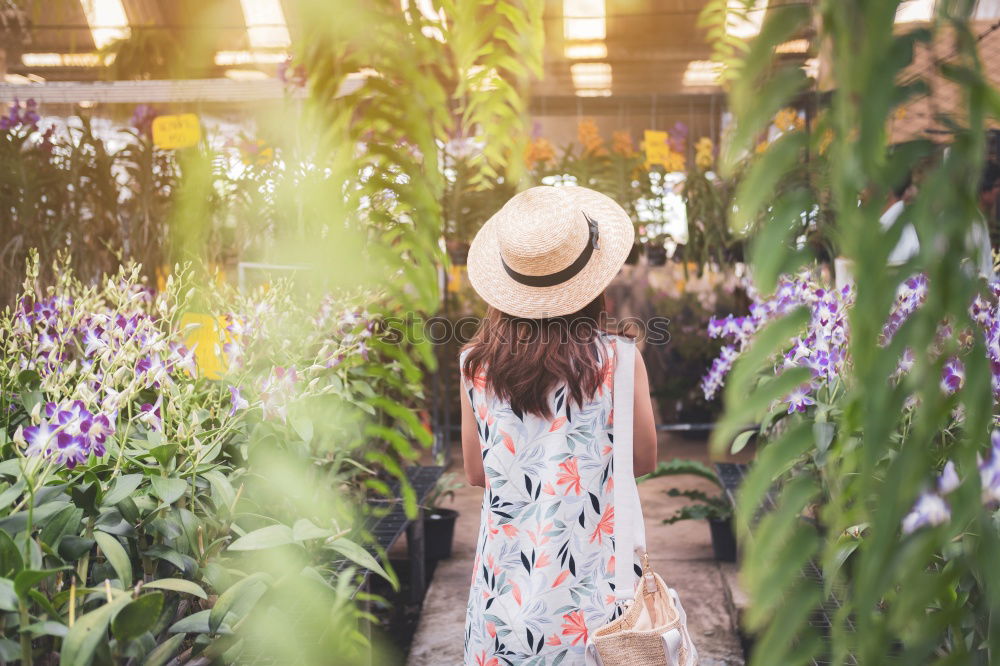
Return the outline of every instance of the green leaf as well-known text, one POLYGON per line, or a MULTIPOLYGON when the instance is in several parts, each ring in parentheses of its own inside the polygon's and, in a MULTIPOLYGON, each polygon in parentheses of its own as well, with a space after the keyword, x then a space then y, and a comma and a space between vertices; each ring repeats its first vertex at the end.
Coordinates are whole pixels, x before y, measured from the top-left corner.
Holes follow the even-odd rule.
POLYGON ((129 588, 132 584, 132 569, 130 560, 127 553, 120 543, 117 538, 104 532, 96 531, 94 537, 101 550, 115 571, 124 588, 129 588))
POLYGON ((0 509, 4 509, 9 506, 19 497, 24 493, 25 483, 23 479, 19 479, 16 483, 5 489, 0 495, 0 509))
POLYGON ((149 454, 153 456, 161 468, 167 469, 169 467, 168 463, 172 460, 178 448, 177 443, 169 443, 157 446, 150 449, 149 454))
POLYGON ((753 223, 764 207, 770 205, 774 200, 774 190, 784 178, 787 172, 797 164, 806 146, 806 134, 802 132, 793 132, 783 136, 770 145, 765 153, 754 161, 745 178, 741 181, 734 198, 733 213, 730 220, 730 227, 735 234, 742 234, 752 227, 753 223))
POLYGON ((185 494, 188 486, 186 482, 182 479, 158 476, 152 476, 150 479, 153 494, 167 504, 172 504, 185 494))
POLYGON ((23 560, 20 552, 10 535, 6 530, 0 530, 0 576, 7 578, 12 578, 23 568, 23 560))
POLYGON ((41 385, 41 376, 34 370, 27 369, 20 372, 17 377, 18 383, 21 388, 26 391, 37 391, 41 385))
POLYGON ((67 566, 57 568, 41 570, 24 570, 18 573, 14 579, 14 586, 15 592, 19 598, 26 600, 29 591, 44 579, 56 573, 71 568, 67 566))
POLYGON ((39 536, 41 542, 53 548, 58 547, 59 543, 64 536, 78 533, 83 515, 83 511, 72 506, 67 506, 53 516, 46 524, 39 536))
POLYGON ((112 621, 111 627, 113 635, 120 641, 127 641, 135 639, 153 628, 162 611, 164 602, 164 595, 158 591, 147 594, 143 594, 120 610, 112 621))
POLYGON ((142 474, 129 474, 118 477, 112 487, 105 495, 102 501, 102 506, 112 506, 117 504, 124 499, 132 495, 141 483, 144 477, 142 474))
MULTIPOLYGON (((59 618, 63 616, 55 607, 49 597, 44 594, 38 588, 28 589, 27 595, 41 608, 43 612, 54 618, 59 618)), ((63 593, 68 595, 68 591, 64 586, 63 593)))
POLYGON ((294 430, 304 442, 308 444, 312 440, 314 433, 314 427, 311 419, 307 417, 298 416, 300 417, 292 417, 290 420, 294 430))
POLYGON ((100 643, 108 641, 106 631, 114 613, 129 603, 131 597, 126 594, 120 593, 110 602, 77 618, 75 623, 70 629, 62 643, 62 648, 60 654, 60 666, 89 666, 95 651, 100 643))
POLYGON ((146 657, 144 662, 144 666, 165 666, 170 660, 180 647, 185 638, 185 634, 181 633, 171 637, 152 650, 146 657))
POLYGON ((91 550, 95 543, 94 539, 87 538, 74 535, 68 535, 63 537, 59 545, 58 550, 59 555, 65 560, 70 561, 74 561, 80 558, 85 553, 91 550))
POLYGON ((227 477, 221 472, 217 470, 212 470, 201 475, 210 483, 212 490, 212 498, 217 510, 221 510, 225 509, 228 512, 235 500, 235 492, 232 485, 227 477))
POLYGON ((68 627, 60 622, 54 621, 45 621, 33 623, 24 628, 28 632, 34 637, 42 636, 44 635, 53 636, 61 638, 65 637, 68 632, 68 627))
POLYGON ((147 556, 165 560, 187 575, 192 575, 197 567, 197 562, 192 558, 166 546, 161 544, 155 544, 143 552, 147 556))
POLYGON ((362 567, 381 576, 393 584, 394 588, 398 588, 398 583, 395 578, 389 575, 370 553, 355 542, 343 537, 326 542, 326 547, 331 548, 362 567))
POLYGON ((295 542, 290 528, 284 525, 277 524, 254 530, 239 538, 230 545, 228 550, 241 551, 248 551, 266 549, 290 544, 295 542))
POLYGON ((735 454, 743 450, 749 442, 757 433, 757 429, 748 429, 736 436, 730 448, 730 453, 735 454))
POLYGON ((99 514, 98 505, 98 496, 100 489, 100 485, 97 481, 82 487, 78 486, 70 486, 70 495, 73 502, 77 507, 83 510, 88 517, 94 517, 99 514))
MULTIPOLYGON (((252 607, 267 589, 266 574, 260 573, 255 573, 232 585, 220 595, 209 613, 209 633, 215 633, 229 614, 239 605, 252 607)), ((250 611, 248 607, 244 611, 250 611)))
POLYGON ((333 531, 329 529, 320 528, 307 519, 301 518, 294 523, 292 530, 292 538, 297 542, 316 539, 332 537, 333 531))
POLYGON ((0 610, 9 611, 14 611, 18 610, 18 601, 14 586, 14 582, 10 579, 6 578, 0 578, 0 610))
POLYGON ((830 422, 817 422, 812 425, 817 449, 821 454, 826 452, 833 440, 835 432, 835 424, 830 422))
POLYGON ((809 256, 807 252, 793 250, 790 242, 795 234, 801 229, 803 212, 809 209, 811 202, 810 193, 802 188, 797 188, 789 192, 782 194, 770 210, 766 220, 750 243, 750 252, 754 269, 752 276, 756 286, 761 293, 772 293, 776 287, 778 277, 782 272, 793 273, 809 256))
POLYGON ((174 578, 165 578, 152 581, 144 584, 143 588, 151 588, 169 590, 193 595, 203 599, 207 599, 207 595, 201 586, 195 583, 184 579, 174 578))
MULTIPOLYGON (((209 628, 209 618, 210 610, 203 610, 183 618, 172 625, 168 630, 169 633, 179 633, 177 634, 192 633, 207 634, 212 633, 209 628)), ((223 622, 214 633, 225 634, 232 634, 232 628, 223 622)))
POLYGON ((20 646, 18 642, 4 638, 0 638, 0 662, 5 663, 19 663, 21 656, 20 646))
POLYGON ((721 487, 721 484, 714 470, 701 461, 689 459, 680 459, 676 458, 669 461, 663 461, 659 463, 653 472, 639 479, 639 481, 644 481, 655 478, 667 476, 675 476, 684 475, 697 476, 709 480, 721 487))

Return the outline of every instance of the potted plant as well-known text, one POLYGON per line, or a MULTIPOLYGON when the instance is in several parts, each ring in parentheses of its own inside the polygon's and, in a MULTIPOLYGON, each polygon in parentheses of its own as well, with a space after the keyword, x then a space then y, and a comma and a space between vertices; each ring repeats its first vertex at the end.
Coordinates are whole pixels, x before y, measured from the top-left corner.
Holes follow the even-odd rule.
MULTIPOLYGON (((737 548, 732 522, 733 509, 730 501, 724 494, 712 495, 697 489, 670 488, 666 493, 672 497, 684 497, 693 501, 661 522, 670 524, 684 520, 708 520, 715 559, 722 562, 735 562, 737 548)), ((715 472, 702 462, 695 460, 675 459, 668 462, 661 462, 653 472, 642 478, 643 481, 653 478, 668 476, 696 476, 709 480, 721 490, 722 484, 715 472)))
POLYGON ((464 486, 453 473, 445 473, 439 479, 425 499, 423 515, 425 544, 425 556, 428 561, 435 561, 451 558, 455 524, 459 513, 452 509, 444 508, 440 506, 446 498, 454 502, 454 491, 464 486))
POLYGON ((666 264, 667 258, 667 252, 666 248, 661 240, 649 240, 645 246, 645 252, 647 257, 647 261, 650 266, 662 266, 666 264))
POLYGON ((641 243, 636 242, 633 245, 625 261, 625 264, 630 265, 637 265, 640 257, 643 253, 644 247, 641 243))

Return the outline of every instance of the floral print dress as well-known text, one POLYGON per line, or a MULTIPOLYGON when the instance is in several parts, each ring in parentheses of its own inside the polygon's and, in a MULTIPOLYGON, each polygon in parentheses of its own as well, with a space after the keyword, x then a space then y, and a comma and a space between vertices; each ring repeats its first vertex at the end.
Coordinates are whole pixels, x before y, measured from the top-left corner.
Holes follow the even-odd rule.
POLYGON ((465 626, 465 662, 467 666, 582 666, 589 633, 617 616, 614 593, 615 561, 612 538, 615 518, 612 471, 612 397, 615 350, 614 337, 604 336, 598 341, 608 349, 603 386, 585 405, 570 404, 563 386, 550 395, 551 419, 518 413, 486 391, 485 375, 462 379, 475 415, 486 479, 477 549, 465 626))

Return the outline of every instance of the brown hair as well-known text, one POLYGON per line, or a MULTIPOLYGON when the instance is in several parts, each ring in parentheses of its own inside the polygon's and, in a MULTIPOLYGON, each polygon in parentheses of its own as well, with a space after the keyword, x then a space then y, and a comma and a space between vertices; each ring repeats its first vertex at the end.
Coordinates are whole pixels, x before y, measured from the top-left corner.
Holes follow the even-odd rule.
POLYGON ((473 381, 483 382, 482 386, 511 407, 517 414, 530 413, 549 419, 553 415, 548 399, 551 392, 562 384, 568 389, 567 405, 572 402, 579 406, 593 397, 604 382, 610 382, 607 366, 607 351, 597 338, 603 333, 625 334, 621 330, 608 331, 604 293, 572 315, 539 319, 519 318, 490 307, 475 336, 465 347, 466 353, 462 369, 463 375, 473 381))

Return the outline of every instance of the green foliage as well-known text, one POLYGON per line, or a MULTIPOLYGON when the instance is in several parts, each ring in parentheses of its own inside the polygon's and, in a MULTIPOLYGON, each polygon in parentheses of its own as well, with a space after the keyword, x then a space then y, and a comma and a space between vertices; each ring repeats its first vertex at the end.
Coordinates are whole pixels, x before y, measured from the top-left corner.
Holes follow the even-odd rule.
POLYGON ((687 262, 696 262, 700 276, 707 265, 728 266, 742 259, 742 241, 732 233, 727 222, 727 204, 731 198, 731 185, 716 176, 710 177, 706 171, 696 169, 688 172, 684 185, 684 196, 687 203, 688 241, 684 247, 683 259, 687 262))
POLYGON ((816 41, 827 56, 833 83, 822 127, 831 131, 823 178, 828 201, 818 201, 804 188, 787 186, 798 163, 818 145, 787 137, 750 162, 736 200, 735 226, 757 217, 753 277, 767 294, 779 273, 800 267, 807 257, 792 245, 791 222, 808 217, 818 204, 830 208, 830 234, 843 256, 852 261, 856 296, 849 320, 851 361, 835 390, 805 414, 783 417, 771 407, 808 376, 774 375, 774 356, 805 321, 798 312, 772 324, 737 363, 726 387, 726 414, 715 433, 714 445, 721 449, 747 422, 760 422, 766 442, 741 490, 736 516, 744 546, 743 577, 752 602, 745 623, 757 635, 753 664, 806 664, 819 657, 844 664, 850 654, 861 664, 992 664, 1000 648, 997 626, 1000 592, 993 579, 1000 538, 991 509, 982 505, 976 459, 986 454, 994 406, 983 339, 969 318, 968 307, 983 285, 973 272, 960 268, 970 260, 969 231, 979 216, 976 187, 983 160, 985 121, 998 116, 997 95, 984 78, 969 20, 972 2, 944 2, 929 27, 903 32, 893 29, 897 0, 825 0, 815 5, 772 6, 760 36, 745 49, 721 47, 739 61, 739 76, 731 80, 731 100, 736 126, 723 153, 723 171, 730 172, 754 151, 757 135, 775 114, 806 88, 798 67, 775 60, 773 48, 790 36, 819 25, 816 41), (924 88, 899 81, 915 50, 951 34, 954 55, 921 71, 922 76, 942 76, 953 82, 962 99, 963 117, 943 119, 951 128, 948 151, 937 151, 923 139, 889 149, 887 130, 893 111, 924 88), (902 224, 913 223, 921 240, 921 253, 898 271, 885 266, 902 226, 882 233, 878 220, 887 191, 917 159, 927 162, 918 194, 902 224), (955 461, 962 484, 948 498, 950 521, 905 535, 899 527, 922 491, 932 488, 945 459, 955 461), (918 271, 928 278, 927 300, 895 335, 887 341, 882 332, 901 282, 918 271), (940 389, 941 367, 958 343, 938 328, 945 320, 953 331, 969 331, 965 381, 953 397, 940 389), (809 619, 822 603, 834 609, 829 644, 821 641, 809 619), (895 374, 904 348, 917 351, 914 368, 898 380, 895 374), (824 584, 812 583, 799 572, 812 561, 824 574, 824 584), (776 507, 761 517, 757 512, 766 493, 774 495, 776 507))
POLYGON ((475 137, 482 148, 471 157, 474 173, 471 184, 477 189, 490 189, 498 179, 517 184, 523 171, 522 157, 526 143, 525 123, 528 85, 532 78, 541 78, 544 35, 542 16, 544 4, 541 0, 493 0, 489 2, 464 2, 460 0, 441 0, 440 5, 448 19, 447 41, 454 60, 456 83, 453 95, 461 115, 459 137, 475 137))
MULTIPOLYGON (((682 507, 672 515, 662 521, 665 525, 685 520, 724 520, 732 516, 733 510, 729 499, 723 494, 711 495, 696 489, 687 489, 669 488, 666 494, 671 497, 683 497, 693 502, 682 507)), ((721 483, 713 469, 698 460, 674 459, 668 462, 660 462, 652 473, 638 479, 642 481, 667 476, 694 476, 708 480, 721 489, 721 483)))
MULTIPOLYGON (((393 367, 372 349, 361 356, 357 342, 363 330, 371 341, 382 335, 352 313, 342 321, 331 302, 325 302, 305 333, 288 322, 311 319, 286 289, 277 284, 262 297, 203 292, 246 329, 227 354, 231 365, 223 383, 204 378, 194 366, 179 367, 180 305, 190 293, 190 274, 179 268, 155 297, 138 284, 138 268, 125 269, 92 288, 78 281, 64 263, 54 269, 60 283, 40 294, 30 289, 19 298, 20 308, 0 314, 0 459, 0 608, 6 641, 18 647, 23 664, 54 653, 67 665, 163 657, 185 644, 190 653, 208 658, 221 649, 233 659, 254 654, 245 644, 237 646, 227 637, 282 604, 283 590, 307 575, 335 611, 332 638, 346 664, 361 658, 367 646, 355 626, 360 611, 350 601, 358 581, 356 565, 395 581, 366 548, 370 539, 355 515, 366 478, 400 473, 398 459, 410 454, 362 437, 366 428, 351 411, 380 422, 386 432, 411 435, 405 406, 387 400, 385 407, 371 397, 375 390, 387 396, 409 389, 399 381, 385 384, 365 367, 393 367), (108 418, 112 427, 103 448, 71 468, 23 439, 31 427, 54 418, 46 404, 63 410, 74 404, 108 418), (269 572, 248 551, 281 551, 282 575, 269 572), (274 385, 274 364, 300 368, 301 377, 283 388, 274 385), (83 341, 93 320, 105 322, 107 334, 86 351, 83 341), (154 383, 138 367, 157 358, 166 364, 154 383), (47 362, 39 342, 45 339, 64 362, 58 367, 47 362), (395 471, 369 469, 368 458, 383 457, 395 471), (131 324, 140 328, 130 337, 115 338, 113 332, 131 324), (242 389, 245 405, 234 403, 228 387, 242 389), (265 315, 279 305, 284 318, 265 315), (35 304, 48 314, 36 321, 35 304), (327 367, 327 355, 340 361, 327 367), (339 416, 325 422, 320 413, 339 416)), ((38 282, 38 269, 30 268, 27 284, 38 282)))
POLYGON ((465 483, 461 481, 456 473, 447 472, 440 477, 425 499, 425 506, 430 509, 441 507, 446 498, 454 503, 455 495, 455 491, 465 487, 465 483))
POLYGON ((668 462, 659 462, 654 471, 642 478, 643 480, 667 476, 688 475, 700 477, 709 480, 721 488, 721 484, 715 472, 708 466, 700 461, 694 460, 678 459, 674 459, 668 462))
POLYGON ((725 81, 737 80, 743 57, 748 49, 746 39, 727 31, 727 24, 743 24, 750 18, 756 0, 739 0, 735 2, 728 0, 709 0, 704 6, 698 20, 698 27, 704 31, 713 49, 712 59, 726 66, 722 74, 725 81))

